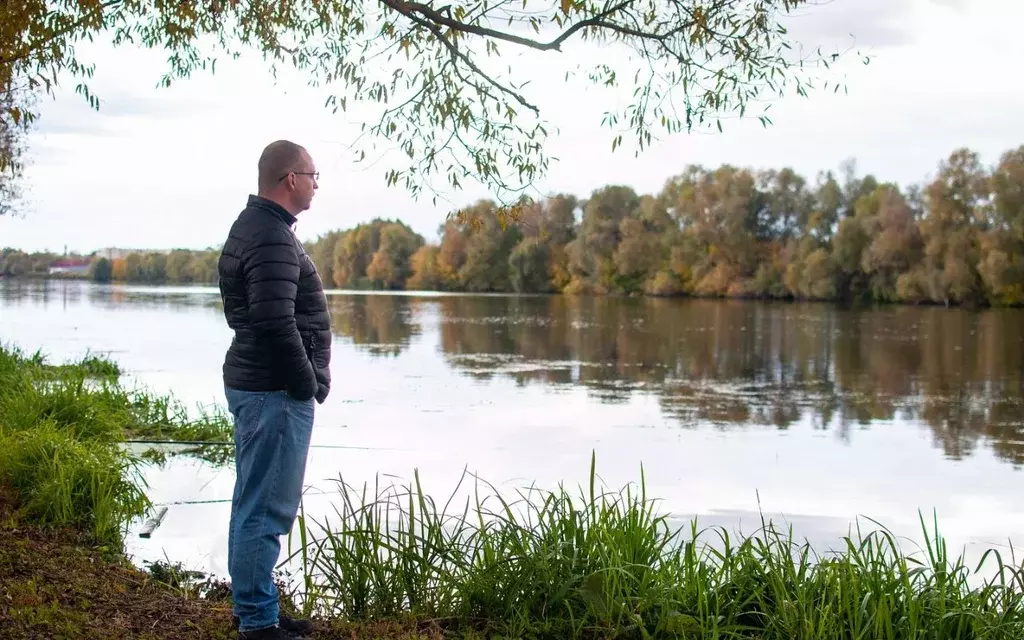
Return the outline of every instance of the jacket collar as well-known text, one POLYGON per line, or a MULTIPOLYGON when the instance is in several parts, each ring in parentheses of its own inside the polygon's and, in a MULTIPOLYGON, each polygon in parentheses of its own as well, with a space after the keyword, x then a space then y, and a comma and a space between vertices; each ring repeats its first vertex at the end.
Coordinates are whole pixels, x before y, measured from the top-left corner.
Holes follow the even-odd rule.
POLYGON ((276 215, 290 227, 296 223, 297 218, 286 210, 279 204, 273 201, 257 195, 249 195, 247 203, 247 206, 254 207, 268 211, 276 215))

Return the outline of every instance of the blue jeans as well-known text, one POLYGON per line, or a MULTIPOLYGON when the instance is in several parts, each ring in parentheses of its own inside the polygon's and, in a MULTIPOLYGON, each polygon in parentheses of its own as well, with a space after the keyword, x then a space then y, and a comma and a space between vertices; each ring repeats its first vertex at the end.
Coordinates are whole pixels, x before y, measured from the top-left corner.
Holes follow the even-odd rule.
POLYGON ((298 401, 283 391, 267 392, 250 392, 225 387, 228 408, 234 419, 235 462, 236 477, 232 501, 228 546, 228 568, 233 589, 234 612, 240 619, 240 632, 272 627, 278 623, 279 601, 272 575, 280 554, 280 536, 289 533, 295 520, 301 496, 314 415, 314 400, 298 401))

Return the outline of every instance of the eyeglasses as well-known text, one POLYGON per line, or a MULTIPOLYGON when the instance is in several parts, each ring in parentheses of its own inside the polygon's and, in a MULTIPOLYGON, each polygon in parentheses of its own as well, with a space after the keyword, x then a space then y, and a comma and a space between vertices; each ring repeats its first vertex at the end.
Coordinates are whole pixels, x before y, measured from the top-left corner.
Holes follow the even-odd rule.
POLYGON ((319 181, 319 171, 309 172, 296 172, 292 171, 285 174, 279 178, 279 182, 284 180, 286 178, 291 174, 300 175, 305 175, 313 177, 314 181, 319 181))

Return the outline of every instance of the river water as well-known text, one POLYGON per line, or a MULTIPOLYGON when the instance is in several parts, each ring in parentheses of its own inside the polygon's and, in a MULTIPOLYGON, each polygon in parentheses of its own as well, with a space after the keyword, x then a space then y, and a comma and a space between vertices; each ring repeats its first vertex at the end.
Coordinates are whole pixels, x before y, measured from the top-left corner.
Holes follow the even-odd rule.
MULTIPOLYGON (((1024 311, 896 307, 851 312, 830 305, 688 300, 330 293, 334 333, 332 394, 318 410, 306 478, 305 510, 314 518, 332 512, 339 476, 352 485, 409 481, 417 468, 426 490, 443 503, 466 468, 508 492, 529 485, 574 487, 587 481, 592 451, 602 480, 612 488, 639 481, 642 466, 649 496, 681 523, 696 516, 701 526, 722 525, 744 534, 757 529, 762 513, 818 546, 834 546, 861 515, 876 520, 900 534, 919 538, 919 515, 937 519, 954 552, 966 549, 968 556, 1024 543, 1024 311)), ((108 353, 128 371, 128 381, 174 395, 189 405, 223 402, 220 365, 230 339, 216 287, 153 287, 0 280, 0 341, 43 351, 55 362, 94 352, 108 353)), ((128 548, 138 561, 167 559, 226 576, 227 523, 234 470, 177 457, 146 473, 154 503, 171 505, 165 519, 150 540, 129 534, 128 548)))

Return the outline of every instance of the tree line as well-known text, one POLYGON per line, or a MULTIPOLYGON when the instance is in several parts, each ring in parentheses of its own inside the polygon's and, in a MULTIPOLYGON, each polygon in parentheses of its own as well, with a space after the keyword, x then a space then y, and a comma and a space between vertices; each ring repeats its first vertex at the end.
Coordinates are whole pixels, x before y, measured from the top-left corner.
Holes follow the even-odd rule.
POLYGON ((976 152, 961 147, 940 163, 934 181, 904 189, 870 175, 859 177, 850 161, 838 172, 821 172, 812 182, 790 169, 758 171, 727 165, 712 169, 694 165, 668 180, 658 194, 639 194, 628 186, 614 185, 597 189, 585 200, 566 193, 520 207, 515 224, 503 225, 495 202, 481 201, 441 227, 439 244, 430 244, 400 221, 377 219, 348 230, 326 234, 307 246, 325 281, 341 288, 417 289, 452 291, 722 297, 988 305, 1024 304, 1024 146, 1005 152, 993 168, 985 168, 976 152))
MULTIPOLYGON (((933 181, 904 188, 871 175, 858 176, 852 161, 837 172, 820 172, 813 182, 789 168, 758 171, 726 164, 713 170, 695 164, 667 180, 659 193, 641 195, 628 186, 612 185, 597 189, 587 199, 560 193, 538 202, 521 202, 512 221, 491 199, 477 202, 439 227, 440 243, 428 243, 401 220, 378 218, 350 229, 330 232, 305 245, 327 286, 355 289, 719 297, 1013 306, 1024 304, 1024 148, 1007 150, 992 168, 983 166, 977 153, 962 147, 940 163, 933 181)), ((95 280, 155 283, 216 283, 217 249, 129 255, 113 261, 95 257, 89 276, 95 280)), ((17 251, 0 256, 0 273, 14 275, 42 262, 17 251)))
POLYGON ((167 252, 134 252, 112 260, 94 253, 87 255, 76 254, 64 255, 48 252, 28 253, 10 248, 0 249, 0 275, 11 277, 51 277, 50 268, 63 260, 88 261, 88 270, 84 273, 63 273, 58 277, 85 278, 98 282, 119 282, 153 284, 203 284, 216 283, 219 249, 192 250, 178 249, 167 252))

